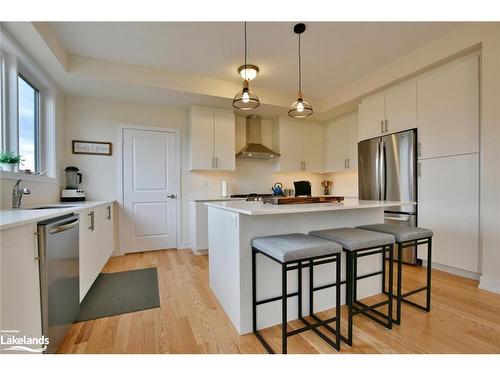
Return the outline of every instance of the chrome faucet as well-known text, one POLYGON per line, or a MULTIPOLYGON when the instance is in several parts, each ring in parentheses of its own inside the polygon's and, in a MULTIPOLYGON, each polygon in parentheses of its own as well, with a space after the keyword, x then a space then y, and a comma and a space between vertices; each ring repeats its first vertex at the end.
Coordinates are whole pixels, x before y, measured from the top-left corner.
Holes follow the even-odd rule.
POLYGON ((26 194, 31 194, 31 191, 27 188, 20 187, 21 179, 18 179, 13 189, 12 194, 12 208, 19 208, 21 204, 21 200, 23 195, 26 194))

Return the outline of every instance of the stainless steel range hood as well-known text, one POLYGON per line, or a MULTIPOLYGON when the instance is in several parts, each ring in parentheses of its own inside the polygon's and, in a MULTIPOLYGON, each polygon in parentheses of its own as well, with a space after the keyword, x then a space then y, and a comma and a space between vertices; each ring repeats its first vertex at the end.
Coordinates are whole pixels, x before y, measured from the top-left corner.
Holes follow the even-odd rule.
POLYGON ((260 116, 252 115, 247 117, 246 122, 246 144, 241 151, 236 154, 236 158, 255 159, 269 159, 279 157, 280 155, 279 153, 275 152, 262 144, 261 142, 262 138, 262 128, 260 116))

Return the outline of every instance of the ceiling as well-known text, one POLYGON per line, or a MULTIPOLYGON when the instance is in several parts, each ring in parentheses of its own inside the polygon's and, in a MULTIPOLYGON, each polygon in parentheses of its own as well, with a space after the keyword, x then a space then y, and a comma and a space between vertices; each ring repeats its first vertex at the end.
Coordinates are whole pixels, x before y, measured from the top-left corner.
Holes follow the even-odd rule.
MULTIPOLYGON (((99 59, 164 69, 237 83, 240 79, 236 70, 243 62, 243 22, 101 22, 51 22, 51 26, 68 52, 73 54, 99 59)), ((302 39, 303 90, 306 98, 323 98, 374 70, 434 39, 455 27, 458 23, 406 22, 310 22, 302 39)), ((259 65, 260 72, 253 84, 294 97, 297 85, 297 39, 293 32, 293 22, 249 22, 248 27, 248 63, 259 65)))

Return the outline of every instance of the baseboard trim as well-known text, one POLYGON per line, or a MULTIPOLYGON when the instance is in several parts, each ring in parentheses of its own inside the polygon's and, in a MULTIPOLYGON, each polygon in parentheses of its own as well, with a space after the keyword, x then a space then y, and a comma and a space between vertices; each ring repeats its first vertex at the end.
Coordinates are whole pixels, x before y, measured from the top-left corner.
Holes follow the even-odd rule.
POLYGON ((480 279, 479 288, 483 290, 489 291, 495 293, 500 294, 500 279, 486 277, 481 275, 480 279))
POLYGON ((191 241, 181 241, 179 247, 179 249, 191 249, 192 246, 191 241))
MULTIPOLYGON (((432 265, 433 268, 439 270, 453 274, 478 281, 479 281, 480 277, 479 273, 471 272, 473 271, 464 270, 449 266, 433 262, 432 265)), ((422 262, 423 266, 427 266, 427 262, 426 260, 422 260, 422 262)))

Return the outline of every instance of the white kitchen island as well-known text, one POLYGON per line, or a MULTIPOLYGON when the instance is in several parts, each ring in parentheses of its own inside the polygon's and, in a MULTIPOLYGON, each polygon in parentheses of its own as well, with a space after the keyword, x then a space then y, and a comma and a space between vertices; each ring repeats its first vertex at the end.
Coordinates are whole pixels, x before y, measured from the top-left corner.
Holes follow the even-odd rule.
MULTIPOLYGON (((365 201, 354 199, 347 199, 340 203, 330 203, 279 205, 265 204, 261 202, 232 201, 228 202, 207 202, 208 210, 209 242, 209 273, 210 287, 239 333, 243 335, 252 331, 252 320, 251 301, 252 297, 251 278, 251 241, 254 237, 291 233, 306 233, 315 230, 382 223, 384 219, 384 208, 412 202, 373 201, 365 201)), ((281 269, 279 264, 261 255, 257 255, 257 300, 273 297, 281 295, 281 269)), ((281 300, 271 303, 262 305, 257 308, 259 329, 275 325, 281 323, 281 300)), ((318 312, 335 306, 335 288, 327 288, 314 293, 314 311, 318 312)), ((358 299, 381 293, 381 276, 358 280, 358 299)), ((332 263, 315 267, 314 279, 315 287, 334 282, 335 272, 332 263)), ((380 255, 360 258, 358 262, 358 275, 374 272, 381 270, 382 260, 380 255)), ((288 320, 297 319, 297 298, 288 298, 288 320)), ((297 292, 297 271, 289 271, 288 276, 289 293, 297 292)), ((308 291, 308 269, 303 269, 303 291, 308 291)), ((308 316, 308 293, 303 294, 303 315, 308 316)), ((345 256, 342 255, 342 280, 345 280, 345 256)), ((345 304, 345 288, 342 287, 341 302, 345 304)))

